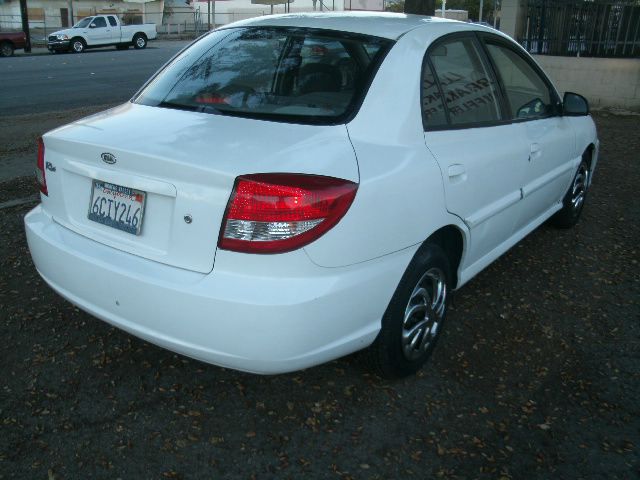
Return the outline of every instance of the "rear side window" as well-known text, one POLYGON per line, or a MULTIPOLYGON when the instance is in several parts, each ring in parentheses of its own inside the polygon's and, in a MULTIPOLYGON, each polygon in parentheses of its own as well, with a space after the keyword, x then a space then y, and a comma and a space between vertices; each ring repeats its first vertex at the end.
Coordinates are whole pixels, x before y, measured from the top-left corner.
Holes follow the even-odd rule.
POLYGON ((509 106, 512 119, 522 119, 543 117, 553 114, 554 109, 550 90, 546 83, 528 62, 521 56, 511 49, 501 45, 488 43, 487 48, 503 83, 509 106))
POLYGON ((433 72, 429 72, 426 64, 423 75, 423 108, 433 106, 436 110, 425 111, 425 127, 430 128, 441 126, 442 116, 439 112, 437 97, 438 91, 431 80, 434 73, 438 81, 449 125, 456 127, 471 126, 501 121, 501 111, 496 83, 481 55, 478 43, 473 37, 459 37, 443 41, 428 50, 428 60, 433 68, 433 72), (435 100, 427 102, 430 98, 435 100))
POLYGON ((447 119, 443 99, 434 74, 430 65, 425 65, 422 82, 422 107, 424 124, 432 128, 442 127, 447 125, 447 119))
POLYGON ((254 28, 220 30, 204 38, 171 63, 141 94, 135 101, 147 105, 229 115, 309 123, 336 123, 347 117, 361 100, 381 61, 393 42, 380 38, 299 28, 254 28))
POLYGON ((114 27, 117 26, 117 22, 115 18, 113 16, 109 16, 108 18, 110 25, 114 27))

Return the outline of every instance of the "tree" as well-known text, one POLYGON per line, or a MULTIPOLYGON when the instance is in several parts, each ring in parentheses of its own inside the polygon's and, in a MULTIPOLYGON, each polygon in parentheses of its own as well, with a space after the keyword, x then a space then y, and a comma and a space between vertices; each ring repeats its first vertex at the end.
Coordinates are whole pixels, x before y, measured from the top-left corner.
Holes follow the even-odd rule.
POLYGON ((404 5, 404 13, 413 14, 424 15, 428 15, 433 16, 435 13, 435 0, 405 0, 404 5))
POLYGON ((404 11, 404 0, 387 0, 385 3, 385 10, 390 12, 403 13, 404 11))

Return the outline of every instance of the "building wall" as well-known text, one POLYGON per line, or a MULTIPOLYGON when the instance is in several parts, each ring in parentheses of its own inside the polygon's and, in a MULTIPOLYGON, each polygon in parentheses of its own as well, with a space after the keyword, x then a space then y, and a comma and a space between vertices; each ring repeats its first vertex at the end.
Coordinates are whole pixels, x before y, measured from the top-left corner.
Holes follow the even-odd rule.
POLYGON ((500 14, 500 30, 515 39, 521 36, 524 32, 526 19, 527 0, 502 0, 500 14))
POLYGON ((535 59, 555 83, 561 94, 568 90, 586 96, 592 108, 618 108, 633 111, 640 112, 640 59, 614 58, 564 57, 557 56, 535 55, 535 59))
MULTIPOLYGON (((30 29, 44 29, 48 31, 61 28, 63 23, 61 19, 61 9, 68 9, 70 3, 66 0, 29 0, 28 4, 30 29)), ((120 0, 73 0, 74 23, 84 17, 100 13, 114 13, 121 16, 129 12, 143 12, 143 5, 139 3, 128 2, 120 0)), ((10 30, 21 30, 21 18, 19 0, 11 0, 0 5, 0 28, 10 30)), ((164 6, 164 0, 155 0, 144 5, 145 21, 152 23, 162 23, 162 14, 164 6)))
MULTIPOLYGON (((468 10, 461 10, 445 9, 445 18, 454 20, 463 21, 468 21, 468 10)), ((442 9, 435 9, 435 17, 442 17, 442 9)))
MULTIPOLYGON (((271 14, 271 5, 254 3, 250 0, 217 0, 212 6, 215 11, 215 25, 222 25, 249 18, 271 14)), ((290 12, 293 13, 315 11, 320 11, 321 7, 321 0, 295 0, 290 3, 290 12)), ((322 0, 322 10, 326 11, 334 9, 337 11, 345 10, 345 2, 348 5, 349 0, 322 0)), ((198 0, 192 3, 199 10, 202 21, 207 24, 208 0, 198 0)), ((280 14, 285 13, 286 0, 278 0, 284 3, 273 5, 273 14, 280 14)), ((214 23, 213 18, 214 16, 212 11, 211 16, 211 23, 214 23)))

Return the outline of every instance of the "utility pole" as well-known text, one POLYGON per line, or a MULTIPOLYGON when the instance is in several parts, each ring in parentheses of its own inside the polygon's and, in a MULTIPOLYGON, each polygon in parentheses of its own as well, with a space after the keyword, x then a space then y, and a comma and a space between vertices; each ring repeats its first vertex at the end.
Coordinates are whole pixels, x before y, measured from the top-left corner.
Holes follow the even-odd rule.
POLYGON ((211 0, 208 0, 207 5, 207 11, 208 27, 208 31, 212 30, 211 29, 211 0))
POLYGON ((28 53, 31 52, 31 43, 29 27, 28 13, 27 4, 27 0, 20 0, 20 7, 22 23, 22 27, 24 34, 25 32, 26 40, 24 51, 28 53))
POLYGON ((68 6, 70 21, 70 26, 73 26, 74 24, 73 2, 72 0, 68 0, 68 6))
POLYGON ((497 11, 498 5, 497 0, 494 0, 494 4, 493 21, 493 26, 494 30, 496 28, 497 20, 497 11))
POLYGON ((483 0, 480 0, 479 13, 478 18, 478 22, 480 22, 482 21, 483 11, 483 0))

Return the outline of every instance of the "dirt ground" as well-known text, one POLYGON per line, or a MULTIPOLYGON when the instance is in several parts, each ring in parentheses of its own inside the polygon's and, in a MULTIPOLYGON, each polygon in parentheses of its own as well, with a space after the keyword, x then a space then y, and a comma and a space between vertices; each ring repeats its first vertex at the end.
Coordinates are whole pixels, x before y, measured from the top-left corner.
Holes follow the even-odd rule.
POLYGON ((32 173, 37 152, 37 138, 50 130, 86 116, 109 108, 114 105, 99 105, 67 110, 56 112, 48 112, 33 114, 17 115, 0 117, 0 182, 5 182, 12 179, 32 173))
MULTIPOLYGON (((445 331, 429 365, 418 376, 391 383, 370 374, 358 354, 301 372, 271 377, 249 375, 197 362, 145 343, 78 310, 52 292, 37 276, 27 251, 22 218, 35 203, 0 209, 0 320, 2 379, 0 394, 0 479, 157 478, 309 479, 322 478, 357 479, 441 478, 448 479, 632 479, 640 477, 640 275, 638 267, 640 238, 640 117, 599 114, 596 118, 602 143, 601 158, 582 218, 573 230, 558 230, 543 225, 457 293, 445 331)), ((0 183, 0 203, 34 194, 32 180, 22 179, 0 183)), ((29 126, 8 148, 27 153, 42 124, 29 126)), ((2 142, 1 158, 8 158, 2 142)))

